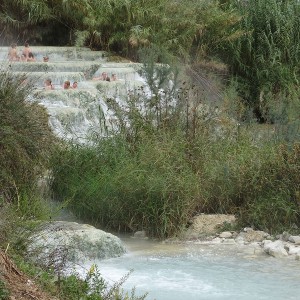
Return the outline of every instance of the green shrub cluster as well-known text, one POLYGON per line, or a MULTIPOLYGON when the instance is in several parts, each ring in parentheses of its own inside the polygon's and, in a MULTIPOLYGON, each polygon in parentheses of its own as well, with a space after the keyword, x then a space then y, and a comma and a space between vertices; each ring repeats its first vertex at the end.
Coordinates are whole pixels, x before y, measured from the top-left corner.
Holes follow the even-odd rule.
POLYGON ((45 219, 49 217, 49 212, 45 201, 38 192, 39 182, 48 167, 48 159, 51 153, 51 150, 56 140, 48 125, 48 115, 43 107, 32 101, 29 96, 32 91, 32 86, 27 80, 25 75, 20 76, 16 76, 9 71, 2 71, 0 74, 0 217, 1 221, 0 240, 0 247, 10 251, 13 247, 15 251, 23 249, 22 243, 25 237, 22 233, 35 225, 30 224, 29 220, 45 219))
POLYGON ((195 197, 198 187, 197 180, 184 158, 184 148, 180 149, 176 142, 181 140, 161 136, 162 140, 150 139, 145 140, 133 154, 126 146, 126 141, 113 139, 104 141, 97 147, 88 149, 75 147, 70 148, 58 153, 57 157, 53 164, 54 188, 57 197, 72 199, 71 206, 80 217, 87 218, 108 228, 127 230, 147 229, 150 235, 163 237, 177 232, 186 224, 195 208, 195 197))
POLYGON ((32 89, 25 76, 15 76, 8 71, 0 72, 0 199, 3 201, 14 202, 20 204, 22 194, 28 194, 36 185, 38 176, 42 175, 47 167, 47 161, 55 140, 48 124, 48 116, 46 110, 41 106, 34 102, 30 101, 29 96, 32 89))
POLYGON ((150 236, 163 238, 176 235, 186 226, 191 217, 198 213, 229 213, 236 214, 240 224, 274 232, 299 226, 299 177, 299 162, 298 143, 299 137, 296 133, 293 139, 286 139, 287 135, 283 134, 286 124, 264 125, 254 123, 239 123, 225 112, 217 111, 199 100, 192 99, 193 92, 188 88, 181 88, 174 95, 178 101, 177 105, 172 107, 171 102, 172 98, 166 89, 162 96, 155 95, 150 101, 144 100, 146 112, 141 113, 137 108, 141 102, 142 95, 129 99, 128 108, 123 110, 111 99, 107 99, 117 113, 120 123, 120 131, 94 142, 92 146, 69 145, 57 152, 52 161, 53 180, 52 185, 56 199, 68 199, 72 208, 77 215, 99 224, 103 227, 118 230, 146 230, 150 236), (125 120, 131 120, 127 125, 125 120))
MULTIPOLYGON (((147 294, 137 295, 134 288, 129 292, 125 292, 122 287, 124 283, 128 278, 132 271, 130 271, 118 280, 112 284, 103 279, 97 265, 92 265, 84 277, 75 272, 68 275, 55 272, 50 268, 46 270, 45 269, 27 262, 21 257, 17 255, 14 255, 14 259, 19 269, 28 275, 32 278, 35 278, 35 282, 49 294, 60 300, 119 300, 142 300, 146 299, 147 294)), ((9 295, 8 290, 7 292, 4 287, 3 291, 3 295, 9 295)), ((1 280, 0 282, 0 299, 9 299, 7 298, 1 298, 1 280)))
POLYGON ((3 300, 9 299, 9 296, 10 294, 6 287, 4 282, 0 279, 0 299, 3 300))

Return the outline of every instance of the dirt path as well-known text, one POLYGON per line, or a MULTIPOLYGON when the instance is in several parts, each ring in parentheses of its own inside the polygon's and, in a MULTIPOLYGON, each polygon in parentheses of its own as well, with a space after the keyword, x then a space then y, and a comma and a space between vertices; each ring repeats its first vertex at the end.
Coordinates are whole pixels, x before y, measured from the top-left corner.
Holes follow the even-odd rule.
POLYGON ((53 300, 57 299, 48 295, 44 292, 27 276, 20 271, 18 269, 6 254, 2 251, 0 251, 0 278, 5 284, 6 289, 11 293, 8 299, 13 300, 53 300))

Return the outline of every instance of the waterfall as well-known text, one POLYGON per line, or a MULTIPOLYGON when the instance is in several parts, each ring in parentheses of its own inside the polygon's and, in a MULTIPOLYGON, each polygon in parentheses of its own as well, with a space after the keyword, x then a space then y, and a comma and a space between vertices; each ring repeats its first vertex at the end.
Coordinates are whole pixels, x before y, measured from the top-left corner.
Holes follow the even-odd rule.
MULTIPOLYGON (((29 98, 30 101, 37 101, 46 108, 49 113, 49 122, 55 134, 59 137, 81 143, 86 143, 94 132, 98 134, 105 129, 111 131, 116 130, 115 119, 113 113, 108 108, 106 104, 106 98, 111 97, 117 100, 126 97, 128 92, 145 85, 145 80, 136 72, 142 65, 134 63, 124 63, 108 62, 106 53, 102 51, 92 51, 88 48, 35 46, 31 48, 36 59, 36 62, 7 62, 7 54, 10 47, 0 47, 0 68, 3 70, 8 68, 12 72, 17 75, 25 75, 28 82, 32 83, 35 88, 32 94, 29 98), (115 73, 118 80, 112 82, 96 80, 92 79, 99 76, 105 71, 110 76, 115 73), (62 86, 66 80, 73 82, 78 82, 78 88, 65 90, 62 86), (44 83, 46 79, 51 79, 54 90, 44 90, 44 83), (50 57, 48 62, 43 61, 44 56, 50 57)), ((18 48, 20 54, 22 48, 18 48)))

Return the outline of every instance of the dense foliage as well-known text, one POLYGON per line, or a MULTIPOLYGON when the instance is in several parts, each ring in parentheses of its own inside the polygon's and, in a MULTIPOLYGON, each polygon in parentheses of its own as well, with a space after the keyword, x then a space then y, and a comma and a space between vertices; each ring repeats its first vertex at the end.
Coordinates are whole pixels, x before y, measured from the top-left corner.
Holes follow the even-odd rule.
POLYGON ((128 109, 120 108, 112 98, 106 99, 109 106, 117 112, 120 124, 120 131, 112 136, 109 131, 106 139, 96 140, 94 146, 68 145, 55 155, 52 162, 53 178, 52 186, 57 199, 68 199, 70 206, 77 215, 103 227, 129 231, 146 230, 149 235, 162 238, 177 235, 186 225, 192 216, 198 213, 231 213, 236 215, 241 226, 253 226, 259 229, 275 232, 299 226, 300 153, 298 131, 292 141, 287 141, 287 135, 281 133, 288 128, 283 124, 273 128, 266 126, 262 127, 256 123, 244 125, 238 124, 229 117, 228 112, 221 113, 206 105, 197 98, 198 92, 190 88, 182 88, 175 91, 168 90, 154 97, 152 101, 142 100, 142 95, 133 95, 128 101, 128 109), (138 108, 141 103, 146 103, 146 111, 141 114, 138 108), (178 100, 176 107, 170 105, 172 98, 169 93, 178 100), (123 124, 130 119, 130 124, 123 124))
POLYGON ((14 76, 9 71, 0 73, 0 199, 11 202, 20 201, 20 196, 25 193, 36 185, 38 176, 42 175, 46 168, 48 159, 54 139, 54 137, 48 124, 48 116, 46 110, 36 103, 28 101, 28 99, 31 89, 24 76, 14 76))
POLYGON ((230 11, 223 10, 218 1, 193 1, 143 0, 139 1, 129 0, 56 0, 4 0, 0 8, 0 23, 3 29, 1 38, 7 43, 18 41, 22 43, 26 40, 42 44, 75 43, 79 45, 87 45, 93 48, 110 49, 126 55, 135 55, 137 48, 155 44, 159 45, 177 55, 184 56, 190 53, 201 56, 211 49, 215 49, 219 43, 232 36, 229 29, 237 20, 236 15, 230 11))
POLYGON ((237 8, 243 16, 242 20, 237 24, 238 30, 244 34, 226 45, 227 52, 223 57, 230 67, 232 74, 237 76, 240 93, 249 106, 253 107, 256 114, 260 121, 270 121, 275 122, 282 117, 282 109, 287 106, 292 104, 294 100, 293 95, 298 88, 300 72, 299 73, 300 53, 300 8, 299 1, 295 0, 253 0, 248 2, 238 1, 237 8))

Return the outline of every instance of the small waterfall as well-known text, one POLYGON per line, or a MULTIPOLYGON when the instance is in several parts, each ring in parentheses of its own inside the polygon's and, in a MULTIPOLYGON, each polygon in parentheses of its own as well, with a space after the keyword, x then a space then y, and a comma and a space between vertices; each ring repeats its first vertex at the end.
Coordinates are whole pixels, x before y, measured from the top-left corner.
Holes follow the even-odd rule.
MULTIPOLYGON (((15 75, 25 75, 28 81, 32 83, 36 88, 29 100, 33 101, 37 101, 42 105, 46 107, 49 113, 49 122, 56 135, 62 138, 82 143, 86 143, 89 138, 96 133, 99 135, 104 130, 116 130, 115 120, 112 111, 109 110, 105 100, 108 98, 121 99, 127 96, 128 92, 142 87, 146 87, 145 80, 138 74, 138 70, 141 68, 141 64, 108 62, 106 53, 102 51, 92 51, 87 48, 65 47, 51 47, 44 46, 40 47, 31 47, 36 59, 36 62, 7 62, 7 54, 10 47, 0 47, 0 69, 3 70, 9 68, 15 75), (110 76, 115 73, 118 80, 112 82, 96 80, 92 78, 100 76, 105 71, 110 76), (66 80, 73 82, 78 82, 78 88, 65 90, 62 86, 66 80), (44 90, 44 83, 46 79, 50 79, 55 90, 44 90), (50 61, 46 62, 43 61, 43 56, 48 56, 50 61)), ((19 53, 21 54, 22 47, 18 47, 19 53)))

